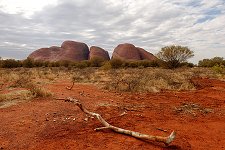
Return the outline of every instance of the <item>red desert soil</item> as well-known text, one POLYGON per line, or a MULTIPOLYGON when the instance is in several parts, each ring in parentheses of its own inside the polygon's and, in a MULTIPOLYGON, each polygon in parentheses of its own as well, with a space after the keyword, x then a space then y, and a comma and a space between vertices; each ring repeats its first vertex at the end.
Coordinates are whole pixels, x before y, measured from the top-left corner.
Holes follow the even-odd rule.
POLYGON ((166 136, 174 129, 177 133, 177 137, 168 148, 162 144, 148 141, 144 141, 128 136, 112 132, 111 130, 94 131, 94 129, 101 126, 97 119, 87 118, 79 108, 73 104, 51 98, 41 98, 0 109, 0 149, 26 149, 43 150, 78 149, 76 150, 89 149, 93 150, 102 149, 119 150, 162 149, 167 150, 171 149, 194 150, 218 150, 225 149, 225 82, 211 79, 195 79, 194 82, 199 88, 194 91, 184 91, 180 92, 168 91, 164 91, 160 93, 143 93, 139 94, 123 93, 114 93, 101 90, 92 85, 80 84, 76 84, 71 91, 65 89, 70 83, 68 82, 61 82, 55 83, 46 87, 56 95, 54 96, 64 98, 70 96, 80 100, 90 110, 99 113, 111 124, 122 128, 132 130, 143 133, 166 136), (168 131, 166 132, 160 131, 158 128, 168 131))

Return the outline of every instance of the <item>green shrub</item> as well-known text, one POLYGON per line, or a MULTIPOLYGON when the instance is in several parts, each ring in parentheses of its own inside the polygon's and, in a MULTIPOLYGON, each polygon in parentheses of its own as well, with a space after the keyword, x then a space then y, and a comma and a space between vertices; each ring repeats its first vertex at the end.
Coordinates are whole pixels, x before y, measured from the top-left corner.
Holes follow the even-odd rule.
POLYGON ((61 66, 68 67, 71 65, 71 61, 65 60, 61 60, 63 61, 59 61, 59 65, 61 66))
POLYGON ((58 61, 56 62, 50 62, 48 66, 51 67, 60 67, 60 62, 58 61))
POLYGON ((109 62, 111 66, 111 68, 116 69, 117 68, 121 68, 123 65, 123 61, 120 59, 111 59, 109 62))
POLYGON ((216 65, 211 68, 217 73, 222 74, 225 72, 225 67, 222 65, 216 65))
POLYGON ((112 67, 109 61, 105 62, 104 63, 101 67, 101 69, 105 70, 109 70, 113 68, 112 67))
POLYGON ((134 62, 130 61, 132 62, 128 62, 128 67, 133 68, 137 68, 139 65, 138 61, 132 61, 134 62))
POLYGON ((34 61, 33 63, 33 67, 42 67, 44 65, 43 61, 34 61))
POLYGON ((141 60, 143 61, 138 61, 138 65, 139 67, 142 66, 145 68, 148 67, 159 67, 160 65, 158 60, 148 61, 150 60, 141 60))
POLYGON ((81 69, 86 68, 90 66, 90 62, 87 60, 86 60, 79 62, 74 62, 73 65, 72 63, 73 67, 81 69))
POLYGON ((23 66, 21 65, 23 64, 19 61, 14 59, 8 59, 4 60, 0 60, 3 61, 1 63, 1 67, 4 68, 15 68, 23 66))
POLYGON ((194 64, 193 63, 185 62, 183 63, 182 64, 181 62, 180 67, 194 67, 194 64))
POLYGON ((203 67, 212 67, 217 65, 221 66, 219 65, 224 65, 225 67, 225 61, 223 57, 216 57, 209 59, 205 59, 201 60, 198 62, 198 66, 203 67))
POLYGON ((104 63, 104 59, 96 57, 97 58, 91 58, 93 59, 89 60, 91 68, 92 67, 101 67, 104 63))
POLYGON ((30 68, 35 67, 34 62, 32 59, 28 58, 23 61, 22 62, 22 66, 26 68, 30 68))

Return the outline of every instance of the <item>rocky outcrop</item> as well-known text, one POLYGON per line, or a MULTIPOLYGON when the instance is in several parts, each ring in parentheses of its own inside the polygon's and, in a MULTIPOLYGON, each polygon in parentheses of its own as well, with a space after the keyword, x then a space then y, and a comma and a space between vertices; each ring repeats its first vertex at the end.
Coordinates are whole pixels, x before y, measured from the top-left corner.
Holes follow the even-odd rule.
POLYGON ((156 59, 156 57, 152 54, 141 48, 137 47, 136 47, 132 44, 127 43, 123 44, 120 44, 115 48, 113 53, 112 56, 113 59, 119 59, 131 61, 134 60, 149 60, 151 61, 156 59))
POLYGON ((35 60, 48 61, 58 61, 58 57, 60 54, 62 50, 62 48, 60 47, 52 46, 54 47, 46 48, 41 48, 35 51, 28 56, 30 58, 35 60))
POLYGON ((89 50, 88 46, 84 43, 77 42, 73 41, 66 41, 64 42, 63 42, 61 46, 64 50, 64 57, 68 58, 69 60, 78 61, 87 60, 89 56, 89 50))
MULTIPOLYGON (((78 61, 87 60, 95 58, 100 58, 106 60, 110 60, 109 53, 103 49, 99 47, 95 46, 91 46, 90 51, 89 50, 88 46, 84 43, 72 41, 64 41, 61 46, 61 47, 54 46, 47 48, 41 48, 35 51, 27 57, 35 60, 48 61, 52 62, 65 60, 72 61, 78 61)), ((154 55, 148 52, 142 48, 136 47, 132 44, 124 43, 126 44, 119 44, 114 50, 113 55, 112 53, 112 58, 120 59, 128 61, 137 60, 148 60, 152 61, 157 59, 154 55)))
POLYGON ((138 48, 141 59, 142 60, 151 60, 149 61, 157 60, 157 57, 156 57, 151 53, 143 49, 144 48, 136 47, 138 48))
POLYGON ((113 53, 112 56, 113 59, 131 60, 141 60, 139 52, 139 50, 132 44, 124 43, 126 44, 120 44, 115 48, 113 53))
POLYGON ((98 58, 105 60, 110 60, 109 53, 103 49, 99 47, 95 46, 93 46, 90 48, 89 59, 98 58))
POLYGON ((49 48, 42 48, 35 51, 27 57, 35 60, 48 61, 52 62, 55 61, 69 60, 70 61, 77 61, 88 60, 89 54, 89 50, 88 46, 84 43, 72 41, 64 41, 61 46, 62 47, 58 47, 54 46, 49 48))

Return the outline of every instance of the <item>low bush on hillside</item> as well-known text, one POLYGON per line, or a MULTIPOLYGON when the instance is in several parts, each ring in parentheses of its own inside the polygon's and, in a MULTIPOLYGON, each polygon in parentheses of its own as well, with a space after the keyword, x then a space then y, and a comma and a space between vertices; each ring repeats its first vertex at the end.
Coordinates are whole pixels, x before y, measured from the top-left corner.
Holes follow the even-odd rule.
MULTIPOLYGON (((83 69, 88 67, 101 68, 106 70, 110 69, 127 68, 141 68, 154 67, 158 67, 167 68, 167 63, 161 60, 157 60, 151 61, 147 60, 133 61, 124 61, 120 59, 112 59, 108 61, 106 61, 100 58, 94 58, 90 60, 86 60, 77 62, 73 61, 61 61, 53 62, 43 61, 39 61, 28 58, 26 59, 21 61, 12 59, 2 60, 0 60, 0 68, 16 68, 21 67, 25 68, 48 67, 65 67, 70 69, 75 68, 83 69)), ((180 63, 179 66, 180 67, 186 66, 187 67, 193 67, 193 64, 185 62, 184 63, 180 63)))
POLYGON ((199 67, 206 67, 221 66, 225 66, 225 61, 223 57, 213 57, 215 58, 208 59, 204 59, 199 61, 198 64, 199 67))
POLYGON ((8 59, 6 60, 1 60, 1 66, 0 67, 3 68, 13 68, 22 67, 22 65, 21 61, 16 60, 12 59, 8 59))

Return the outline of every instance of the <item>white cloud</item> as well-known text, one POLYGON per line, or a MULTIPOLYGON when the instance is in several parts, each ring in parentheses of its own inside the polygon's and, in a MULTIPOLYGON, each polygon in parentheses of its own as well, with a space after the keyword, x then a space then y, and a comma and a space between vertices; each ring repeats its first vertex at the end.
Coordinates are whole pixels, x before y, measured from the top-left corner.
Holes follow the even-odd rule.
POLYGON ((53 45, 59 45, 65 40, 75 40, 85 42, 90 46, 95 45, 103 47, 111 53, 116 45, 122 43, 129 42, 146 49, 153 53, 157 53, 161 47, 171 44, 178 44, 188 46, 195 51, 195 58, 191 60, 196 62, 200 59, 216 56, 220 56, 225 57, 225 6, 224 0, 216 0, 212 1, 204 0, 164 0, 160 1, 156 0, 71 0, 65 0, 56 2, 56 0, 48 1, 44 0, 40 1, 40 5, 35 3, 35 1, 25 0, 20 0, 27 3, 13 4, 6 7, 6 3, 14 0, 2 0, 0 3, 0 8, 3 12, 0 11, 0 18, 2 22, 0 25, 0 55, 12 55, 9 51, 17 52, 12 49, 25 49, 26 53, 19 55, 23 58, 32 51, 41 47, 47 47, 53 45), (5 41, 13 43, 18 43, 18 47, 7 45, 5 41), (6 52, 8 48, 8 53, 6 52))
POLYGON ((52 5, 56 5, 58 0, 1 0, 0 3, 0 7, 2 7, 2 9, 1 10, 7 13, 15 14, 19 13, 26 17, 30 17, 32 15, 37 11, 41 11, 45 6, 52 5))

